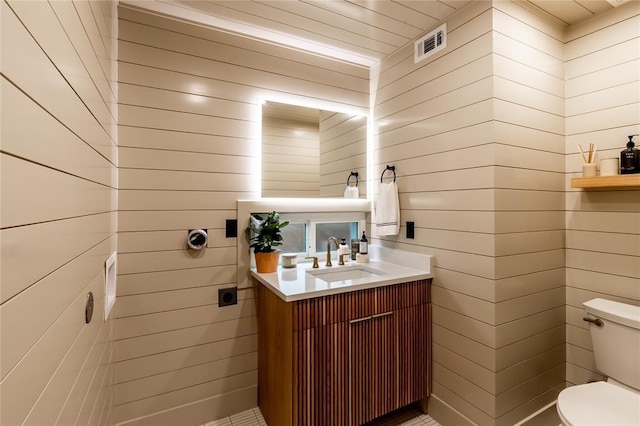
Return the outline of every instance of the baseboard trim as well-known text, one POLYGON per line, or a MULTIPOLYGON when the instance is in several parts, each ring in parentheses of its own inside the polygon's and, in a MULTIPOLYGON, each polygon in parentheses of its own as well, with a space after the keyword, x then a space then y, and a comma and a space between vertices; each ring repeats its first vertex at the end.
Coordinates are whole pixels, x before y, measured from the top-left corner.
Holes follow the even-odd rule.
POLYGON ((200 425, 207 422, 235 414, 257 406, 257 385, 255 385, 227 393, 185 404, 165 410, 119 423, 115 426, 173 426, 178 425, 183 426, 196 425, 200 425))
POLYGON ((541 408, 524 419, 514 425, 515 426, 521 426, 544 412, 548 409, 554 406, 555 406, 557 401, 552 401, 552 402, 541 408))
POLYGON ((448 404, 439 398, 434 394, 429 396, 427 404, 427 413, 435 420, 442 425, 471 426, 477 426, 474 422, 456 410, 448 404))

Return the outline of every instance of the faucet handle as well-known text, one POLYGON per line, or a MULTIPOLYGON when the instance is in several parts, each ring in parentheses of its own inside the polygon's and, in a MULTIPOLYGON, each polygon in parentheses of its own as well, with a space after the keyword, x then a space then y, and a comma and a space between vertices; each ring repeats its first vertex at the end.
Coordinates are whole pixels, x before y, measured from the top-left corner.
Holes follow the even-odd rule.
POLYGON ((318 259, 318 257, 316 256, 310 256, 305 258, 306 259, 313 259, 313 266, 311 266, 315 269, 319 268, 318 259))
POLYGON ((345 265, 344 260, 344 256, 348 256, 351 254, 339 254, 339 265, 345 265))

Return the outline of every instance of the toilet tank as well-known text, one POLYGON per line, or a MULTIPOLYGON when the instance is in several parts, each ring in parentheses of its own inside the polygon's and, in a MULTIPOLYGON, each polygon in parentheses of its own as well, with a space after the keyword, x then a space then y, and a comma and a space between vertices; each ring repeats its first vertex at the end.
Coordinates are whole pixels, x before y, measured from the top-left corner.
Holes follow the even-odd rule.
POLYGON ((588 317, 592 319, 599 319, 603 322, 601 327, 589 321, 589 328, 591 332, 596 368, 610 378, 640 391, 640 307, 598 298, 585 302, 583 305, 588 317))

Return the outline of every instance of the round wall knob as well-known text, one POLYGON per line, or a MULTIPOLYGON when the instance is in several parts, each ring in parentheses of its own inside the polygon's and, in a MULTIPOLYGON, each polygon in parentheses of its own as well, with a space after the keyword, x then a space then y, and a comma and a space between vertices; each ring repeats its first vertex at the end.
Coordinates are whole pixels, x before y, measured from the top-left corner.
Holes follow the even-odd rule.
POLYGON ((189 248, 196 250, 200 250, 207 246, 208 238, 207 229, 197 229, 195 230, 190 230, 188 234, 187 244, 189 248))

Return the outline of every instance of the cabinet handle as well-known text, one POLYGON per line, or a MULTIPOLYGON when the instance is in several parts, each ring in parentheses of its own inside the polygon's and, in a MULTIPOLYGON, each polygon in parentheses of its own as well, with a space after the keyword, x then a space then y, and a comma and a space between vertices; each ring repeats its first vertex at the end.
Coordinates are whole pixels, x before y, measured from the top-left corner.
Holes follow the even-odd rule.
POLYGON ((372 319, 372 316, 366 316, 368 317, 364 317, 352 320, 349 321, 350 324, 356 323, 372 319))
POLYGON ((352 320, 349 321, 350 324, 356 323, 368 320, 382 317, 390 315, 394 314, 393 313, 393 311, 388 311, 388 312, 377 314, 373 314, 375 315, 360 318, 352 320))

